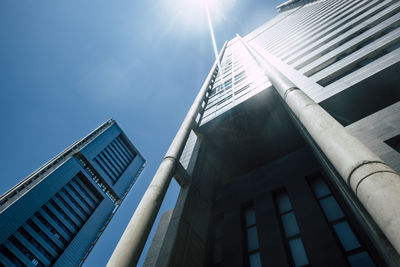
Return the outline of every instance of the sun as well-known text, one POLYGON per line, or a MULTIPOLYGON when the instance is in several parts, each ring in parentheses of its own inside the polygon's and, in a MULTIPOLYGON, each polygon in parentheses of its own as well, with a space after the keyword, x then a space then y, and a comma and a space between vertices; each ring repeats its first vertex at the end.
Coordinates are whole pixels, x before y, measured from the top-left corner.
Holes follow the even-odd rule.
POLYGON ((236 0, 168 0, 164 3, 169 7, 164 8, 164 12, 168 12, 168 14, 174 22, 174 27, 181 27, 191 29, 196 28, 207 29, 207 19, 205 9, 206 2, 210 11, 210 15, 214 25, 217 25, 227 20, 227 15, 229 11, 235 4, 236 0))

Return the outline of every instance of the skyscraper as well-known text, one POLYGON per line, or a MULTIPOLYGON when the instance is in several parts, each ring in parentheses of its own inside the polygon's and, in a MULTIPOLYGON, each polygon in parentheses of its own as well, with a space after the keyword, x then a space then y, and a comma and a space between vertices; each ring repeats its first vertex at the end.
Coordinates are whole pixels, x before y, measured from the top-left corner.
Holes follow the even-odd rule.
POLYGON ((400 238, 400 156, 399 152, 400 136, 400 2, 388 0, 292 0, 278 6, 279 14, 243 38, 238 36, 225 44, 221 51, 221 65, 215 63, 200 92, 171 145, 152 182, 109 262, 109 266, 126 266, 137 261, 170 179, 174 175, 182 187, 175 209, 163 215, 145 262, 146 266, 399 266, 400 238))
POLYGON ((117 209, 140 174, 145 165, 145 160, 122 131, 114 120, 110 119, 85 137, 73 144, 43 166, 23 180, 3 195, 0 199, 0 266, 76 266, 82 263, 114 215, 117 209))

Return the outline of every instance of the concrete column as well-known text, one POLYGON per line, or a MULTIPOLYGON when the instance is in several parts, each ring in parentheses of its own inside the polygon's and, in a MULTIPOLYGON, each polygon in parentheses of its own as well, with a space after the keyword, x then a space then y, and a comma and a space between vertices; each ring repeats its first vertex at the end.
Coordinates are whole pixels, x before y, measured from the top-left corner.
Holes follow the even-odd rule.
MULTIPOLYGON (((155 175, 139 204, 107 264, 110 267, 121 267, 136 266, 155 220, 172 177, 175 175, 175 171, 187 140, 191 130, 196 126, 196 118, 208 91, 213 81, 214 73, 219 62, 216 60, 202 87, 184 120, 168 150, 155 175)), ((219 61, 222 57, 227 43, 225 43, 219 55, 219 61)))
POLYGON ((327 112, 273 66, 264 52, 251 46, 238 36, 242 43, 263 70, 279 94, 313 139, 341 176, 350 187, 392 244, 395 249, 400 253, 400 176, 368 148, 356 138, 348 133, 345 128, 332 117, 327 112))

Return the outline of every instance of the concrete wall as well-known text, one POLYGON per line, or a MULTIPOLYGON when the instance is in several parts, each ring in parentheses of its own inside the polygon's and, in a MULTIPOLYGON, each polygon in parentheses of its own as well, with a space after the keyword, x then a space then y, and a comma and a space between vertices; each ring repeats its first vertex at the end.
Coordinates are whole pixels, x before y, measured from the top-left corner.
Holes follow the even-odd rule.
MULTIPOLYGON (((287 251, 283 240, 278 217, 272 195, 274 191, 284 187, 287 191, 292 203, 309 260, 315 266, 345 266, 346 264, 340 249, 319 207, 305 178, 319 170, 311 152, 306 149, 301 149, 240 177, 235 181, 220 188, 218 192, 218 198, 215 202, 213 216, 224 216, 223 253, 222 266, 244 266, 246 260, 243 246, 245 242, 242 227, 241 209, 245 203, 252 201, 254 205, 257 219, 257 226, 259 237, 260 251, 262 263, 266 266, 289 266, 287 251)), ((207 266, 212 266, 212 244, 209 246, 207 266)))
MULTIPOLYGON (((208 146, 203 142, 200 148, 198 142, 194 150, 200 154, 193 153, 191 160, 188 165, 189 172, 193 168, 191 184, 187 187, 182 189, 178 198, 177 203, 169 220, 162 221, 159 227, 164 228, 168 224, 164 237, 156 236, 153 241, 152 247, 160 247, 158 253, 150 249, 146 259, 145 266, 203 266, 206 254, 207 239, 213 193, 217 176, 217 159, 208 146), (162 242, 161 246, 159 242, 162 242)), ((163 230, 158 232, 162 234, 163 230)))
POLYGON ((371 115, 348 126, 346 128, 351 134, 358 138, 391 167, 399 173, 400 173, 400 154, 383 141, 385 141, 395 136, 400 135, 400 101, 371 115))

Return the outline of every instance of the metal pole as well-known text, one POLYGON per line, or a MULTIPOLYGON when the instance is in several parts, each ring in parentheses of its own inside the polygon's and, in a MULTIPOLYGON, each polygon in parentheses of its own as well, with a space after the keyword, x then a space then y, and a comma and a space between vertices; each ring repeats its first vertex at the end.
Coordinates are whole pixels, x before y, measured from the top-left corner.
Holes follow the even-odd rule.
POLYGON ((185 145, 191 130, 196 126, 196 118, 212 82, 214 81, 214 73, 219 61, 222 57, 228 42, 225 42, 218 59, 213 66, 183 122, 150 184, 134 213, 115 249, 107 264, 108 267, 121 267, 136 266, 161 205, 170 182, 175 173, 176 168, 185 145))
POLYGON ((254 48, 249 46, 239 35, 238 37, 242 43, 263 70, 279 94, 319 147, 328 159, 355 194, 390 241, 398 254, 400 251, 400 176, 368 148, 356 138, 348 133, 344 127, 339 123, 327 112, 272 65, 265 56, 254 48))

